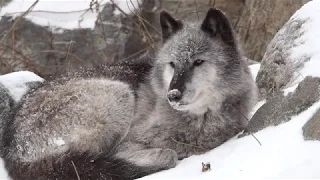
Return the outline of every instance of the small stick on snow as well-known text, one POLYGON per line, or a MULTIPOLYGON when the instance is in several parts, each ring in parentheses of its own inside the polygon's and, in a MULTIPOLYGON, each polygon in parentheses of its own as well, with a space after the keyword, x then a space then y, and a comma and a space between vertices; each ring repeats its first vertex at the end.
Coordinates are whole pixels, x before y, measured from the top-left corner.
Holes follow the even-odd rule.
POLYGON ((199 148, 206 151, 208 150, 204 148, 203 147, 191 144, 183 143, 184 142, 179 142, 172 137, 171 138, 172 140, 178 144, 189 146, 199 148))
MULTIPOLYGON (((262 144, 258 139, 253 133, 248 133, 259 143, 260 147, 262 144)), ((233 107, 237 109, 240 114, 249 122, 249 120, 239 109, 234 106, 233 107)))

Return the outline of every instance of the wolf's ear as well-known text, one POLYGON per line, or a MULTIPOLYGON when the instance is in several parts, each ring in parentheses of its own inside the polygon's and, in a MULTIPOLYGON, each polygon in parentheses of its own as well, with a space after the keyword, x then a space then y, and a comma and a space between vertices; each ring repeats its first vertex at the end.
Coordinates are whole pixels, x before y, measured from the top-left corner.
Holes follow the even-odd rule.
POLYGON ((162 32, 162 38, 164 43, 170 36, 171 36, 175 33, 182 28, 182 22, 178 20, 177 20, 173 17, 167 12, 166 11, 162 11, 160 14, 160 21, 162 32))
POLYGON ((223 40, 222 41, 229 45, 234 46, 235 46, 235 39, 234 35, 233 30, 227 18, 224 14, 224 13, 219 10, 212 8, 211 7, 208 11, 206 16, 203 22, 202 21, 201 29, 207 33, 210 34, 211 37, 219 37, 223 40))

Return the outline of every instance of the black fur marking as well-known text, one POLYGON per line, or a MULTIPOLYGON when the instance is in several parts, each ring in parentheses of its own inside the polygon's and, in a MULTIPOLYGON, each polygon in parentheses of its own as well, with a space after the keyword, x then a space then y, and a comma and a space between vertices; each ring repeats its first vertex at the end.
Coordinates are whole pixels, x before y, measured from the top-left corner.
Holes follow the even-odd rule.
POLYGON ((217 37, 217 36, 221 37, 222 41, 228 45, 232 46, 236 46, 235 38, 233 32, 231 25, 224 13, 219 10, 212 8, 210 9, 209 9, 205 18, 202 24, 201 29, 206 32, 212 37, 217 37))
POLYGON ((162 30, 162 38, 164 43, 168 38, 169 38, 175 33, 179 30, 182 29, 183 25, 181 21, 174 18, 167 12, 166 11, 162 11, 160 14, 160 22, 162 30))
POLYGON ((184 71, 175 70, 175 72, 172 79, 169 87, 169 91, 172 90, 177 89, 180 93, 184 94, 183 93, 186 87, 186 84, 191 81, 191 79, 193 72, 193 67, 192 67, 188 70, 182 70, 184 71))

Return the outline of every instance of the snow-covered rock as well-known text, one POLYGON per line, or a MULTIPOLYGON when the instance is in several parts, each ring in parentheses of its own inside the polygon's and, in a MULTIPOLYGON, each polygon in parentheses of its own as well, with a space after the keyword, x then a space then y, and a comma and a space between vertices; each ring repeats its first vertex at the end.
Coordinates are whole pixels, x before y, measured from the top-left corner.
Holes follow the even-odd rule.
POLYGON ((251 119, 245 131, 247 133, 254 133, 267 127, 271 126, 275 126, 289 121, 295 116, 299 114, 303 111, 307 109, 311 106, 316 102, 320 100, 320 77, 315 77, 307 76, 304 80, 300 82, 298 86, 293 93, 289 93, 289 94, 285 96, 281 94, 271 98, 262 106, 256 112, 251 119))
POLYGON ((15 101, 17 102, 26 94, 29 89, 34 88, 38 85, 44 81, 45 80, 34 73, 29 71, 18 71, 20 72, 15 72, 3 75, 0 76, 0 85, 2 84, 8 91, 15 101))
POLYGON ((313 0, 305 5, 293 15, 290 19, 276 35, 269 45, 261 63, 261 68, 257 77, 257 83, 262 97, 269 97, 278 93, 282 90, 298 83, 304 79, 308 75, 320 77, 320 71, 318 70, 320 66, 320 48, 319 44, 320 38, 320 0, 313 0))

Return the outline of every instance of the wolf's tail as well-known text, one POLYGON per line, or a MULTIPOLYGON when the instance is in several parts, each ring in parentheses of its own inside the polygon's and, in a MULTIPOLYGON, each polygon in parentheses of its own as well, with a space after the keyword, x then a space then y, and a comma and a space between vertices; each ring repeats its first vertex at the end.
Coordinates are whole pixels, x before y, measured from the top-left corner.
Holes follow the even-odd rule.
POLYGON ((77 180, 129 180, 139 178, 152 173, 160 170, 155 168, 149 167, 140 167, 125 160, 116 158, 110 157, 108 155, 96 157, 93 157, 85 153, 80 154, 70 153, 64 155, 60 157, 53 157, 49 158, 36 162, 28 163, 10 160, 9 156, 4 157, 6 165, 7 170, 11 179, 14 180, 77 180))

